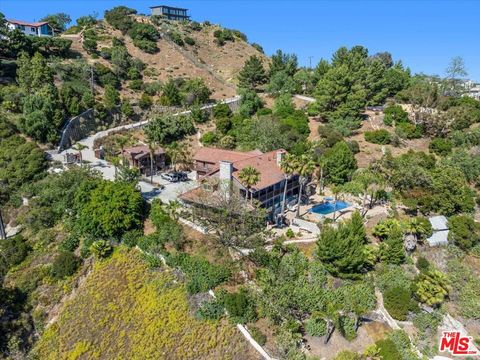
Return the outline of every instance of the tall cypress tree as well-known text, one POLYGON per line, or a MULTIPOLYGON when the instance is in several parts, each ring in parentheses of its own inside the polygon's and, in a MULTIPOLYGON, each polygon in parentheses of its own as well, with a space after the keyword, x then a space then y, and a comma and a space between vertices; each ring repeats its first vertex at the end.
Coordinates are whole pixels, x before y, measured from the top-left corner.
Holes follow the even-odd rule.
POLYGON ((266 73, 261 60, 257 55, 253 55, 245 62, 244 66, 240 72, 238 77, 239 81, 239 87, 247 89, 255 89, 257 86, 265 83, 267 79, 266 73))

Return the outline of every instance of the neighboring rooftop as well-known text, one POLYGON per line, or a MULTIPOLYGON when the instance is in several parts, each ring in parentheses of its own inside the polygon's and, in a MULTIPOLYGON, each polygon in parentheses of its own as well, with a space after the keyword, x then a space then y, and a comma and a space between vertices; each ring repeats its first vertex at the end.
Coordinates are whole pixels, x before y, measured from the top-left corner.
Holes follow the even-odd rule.
MULTIPOLYGON (((146 155, 149 155, 150 153, 149 147, 146 145, 136 145, 138 146, 129 147, 124 149, 123 152, 137 159, 146 155)), ((165 153, 163 149, 164 148, 156 148, 154 152, 155 155, 159 155, 165 153)))
POLYGON ((449 230, 448 229, 448 221, 446 217, 441 215, 439 216, 434 216, 429 218, 429 220, 432 226, 432 230, 435 231, 449 230))
POLYGON ((28 26, 35 27, 39 27, 43 25, 48 24, 48 22, 29 22, 18 20, 11 19, 7 19, 7 22, 10 23, 18 25, 28 26))

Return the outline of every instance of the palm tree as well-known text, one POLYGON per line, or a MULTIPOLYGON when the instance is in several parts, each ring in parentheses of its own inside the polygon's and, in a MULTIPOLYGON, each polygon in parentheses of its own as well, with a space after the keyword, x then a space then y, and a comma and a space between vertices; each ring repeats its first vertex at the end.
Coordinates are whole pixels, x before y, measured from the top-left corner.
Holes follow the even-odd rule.
POLYGON ((296 167, 295 172, 298 173, 299 177, 300 186, 297 207, 297 212, 296 217, 300 217, 300 207, 301 199, 303 188, 306 183, 308 179, 312 174, 315 168, 315 164, 311 157, 305 154, 298 157, 296 163, 295 161, 296 167))
POLYGON ((167 153, 170 158, 172 164, 175 172, 177 168, 176 165, 178 164, 182 165, 182 168, 187 166, 191 164, 192 160, 190 149, 186 145, 177 143, 175 142, 167 148, 167 153))
MULTIPOLYGON (((241 182, 246 188, 246 201, 248 198, 248 192, 249 194, 251 188, 257 184, 260 180, 260 174, 258 170, 251 166, 247 166, 240 171, 239 176, 241 182)), ((251 200, 253 203, 253 192, 251 195, 251 200)))
POLYGON ((168 213, 170 217, 176 220, 177 220, 179 216, 178 211, 181 207, 181 206, 180 202, 176 200, 173 200, 166 204, 164 204, 164 208, 167 213, 168 213))
POLYGON ((124 157, 124 150, 125 146, 129 143, 130 140, 128 136, 121 135, 117 137, 116 138, 115 140, 121 151, 121 156, 124 157))
POLYGON ((284 159, 282 160, 281 165, 281 169, 284 173, 285 181, 283 196, 282 205, 282 212, 281 214, 283 219, 285 212, 286 201, 286 197, 288 181, 293 173, 295 172, 295 157, 291 154, 286 154, 284 159))
POLYGON ((154 140, 149 139, 147 143, 149 149, 150 159, 150 180, 153 185, 153 181, 154 163, 154 155, 156 146, 155 146, 156 144, 154 140))
POLYGON ((79 155, 80 165, 82 168, 83 166, 83 158, 81 150, 88 149, 88 146, 85 145, 80 143, 76 143, 73 147, 73 149, 77 150, 79 155))
POLYGON ((334 199, 334 208, 333 217, 333 221, 336 221, 337 203, 338 198, 340 193, 341 193, 341 187, 337 185, 333 185, 332 184, 331 189, 334 199))
POLYGON ((360 169, 352 176, 352 181, 359 183, 363 192, 362 211, 361 213, 364 218, 367 212, 367 198, 370 192, 371 200, 373 199, 374 193, 375 185, 380 183, 380 179, 378 175, 369 169, 360 169))

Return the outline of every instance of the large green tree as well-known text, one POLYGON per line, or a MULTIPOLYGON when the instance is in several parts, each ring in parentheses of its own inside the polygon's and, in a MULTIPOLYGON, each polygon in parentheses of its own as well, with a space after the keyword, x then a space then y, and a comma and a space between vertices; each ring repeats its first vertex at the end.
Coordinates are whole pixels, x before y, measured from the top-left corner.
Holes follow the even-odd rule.
POLYGON ((118 237, 127 231, 140 226, 143 209, 143 200, 139 191, 131 184, 124 182, 114 182, 102 180, 103 181, 92 182, 82 185, 77 192, 75 198, 76 208, 78 217, 75 225, 81 233, 101 237, 118 237))
POLYGON ((254 89, 258 86, 264 84, 267 79, 264 67, 261 59, 258 56, 254 55, 247 59, 243 67, 240 71, 238 76, 239 82, 239 87, 249 89, 254 89))
POLYGON ((347 278, 355 278, 364 271, 366 262, 365 248, 366 240, 366 235, 362 217, 359 212, 355 212, 350 219, 345 222, 339 224, 337 229, 328 225, 323 228, 317 242, 317 254, 320 261, 324 264, 326 268, 332 275, 347 278))
POLYGON ((355 158, 350 148, 345 141, 338 142, 331 148, 326 151, 324 157, 324 170, 327 181, 334 184, 342 184, 350 180, 351 177, 357 166, 355 158))

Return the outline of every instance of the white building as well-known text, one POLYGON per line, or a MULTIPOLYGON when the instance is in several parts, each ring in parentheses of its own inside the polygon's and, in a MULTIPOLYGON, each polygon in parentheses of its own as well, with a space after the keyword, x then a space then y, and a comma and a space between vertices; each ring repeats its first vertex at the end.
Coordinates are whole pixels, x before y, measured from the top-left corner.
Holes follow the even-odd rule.
POLYGON ((36 36, 54 36, 54 29, 50 26, 48 22, 27 22, 18 20, 8 19, 7 22, 7 28, 12 31, 18 29, 27 35, 36 36))
POLYGON ((434 216, 429 218, 433 231, 432 236, 426 239, 430 246, 448 245, 448 232, 449 234, 448 225, 448 219, 444 216, 434 216))

